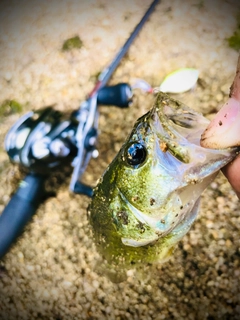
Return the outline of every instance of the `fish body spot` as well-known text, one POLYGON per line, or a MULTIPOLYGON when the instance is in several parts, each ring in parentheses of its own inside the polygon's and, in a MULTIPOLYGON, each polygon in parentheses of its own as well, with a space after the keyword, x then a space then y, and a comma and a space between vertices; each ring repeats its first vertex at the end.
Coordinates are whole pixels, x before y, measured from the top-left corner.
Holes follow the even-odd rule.
POLYGON ((119 211, 118 213, 117 211, 117 216, 120 221, 125 225, 128 225, 129 222, 127 212, 125 211, 119 211))
POLYGON ((139 221, 137 225, 136 226, 139 230, 140 228, 140 233, 144 233, 145 232, 145 228, 143 223, 139 221))
POLYGON ((157 201, 153 198, 150 198, 150 204, 152 207, 155 203, 157 201))
POLYGON ((132 196, 132 201, 134 202, 139 200, 139 197, 138 196, 134 196, 133 198, 132 196))
POLYGON ((168 149, 168 147, 166 143, 165 142, 161 142, 160 145, 160 149, 163 150, 161 151, 165 153, 168 149))

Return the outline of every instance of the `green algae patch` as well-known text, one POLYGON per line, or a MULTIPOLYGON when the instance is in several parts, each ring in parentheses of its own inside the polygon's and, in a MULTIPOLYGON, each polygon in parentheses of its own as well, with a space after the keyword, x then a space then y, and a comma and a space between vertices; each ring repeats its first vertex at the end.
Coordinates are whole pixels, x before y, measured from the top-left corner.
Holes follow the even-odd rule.
POLYGON ((238 51, 239 49, 240 51, 240 12, 237 17, 237 29, 236 29, 231 37, 227 38, 228 43, 229 47, 230 47, 238 51))
POLYGON ((7 116, 14 113, 20 113, 23 109, 23 107, 18 101, 14 100, 10 100, 6 99, 8 100, 3 101, 1 105, 0 106, 0 116, 7 116))
POLYGON ((62 48, 63 51, 69 51, 73 49, 80 49, 83 45, 83 43, 79 36, 75 36, 73 37, 68 39, 64 41, 62 48))

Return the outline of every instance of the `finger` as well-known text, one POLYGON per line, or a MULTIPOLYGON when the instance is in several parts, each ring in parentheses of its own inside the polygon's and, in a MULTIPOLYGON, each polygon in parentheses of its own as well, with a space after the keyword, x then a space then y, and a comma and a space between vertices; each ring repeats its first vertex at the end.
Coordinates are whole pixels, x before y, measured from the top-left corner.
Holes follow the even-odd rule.
POLYGON ((237 157, 237 158, 222 169, 222 171, 227 178, 229 182, 233 188, 239 199, 240 199, 240 157, 237 157))
POLYGON ((201 146, 206 147, 204 148, 222 149, 230 147, 239 146, 240 144, 240 102, 234 98, 229 98, 225 105, 220 110, 204 132, 201 137, 201 146))
POLYGON ((206 129, 202 134, 200 143, 202 147, 216 149, 222 149, 230 147, 239 146, 240 144, 240 87, 240 55, 239 55, 237 67, 235 76, 232 85, 231 85, 229 98, 206 129))

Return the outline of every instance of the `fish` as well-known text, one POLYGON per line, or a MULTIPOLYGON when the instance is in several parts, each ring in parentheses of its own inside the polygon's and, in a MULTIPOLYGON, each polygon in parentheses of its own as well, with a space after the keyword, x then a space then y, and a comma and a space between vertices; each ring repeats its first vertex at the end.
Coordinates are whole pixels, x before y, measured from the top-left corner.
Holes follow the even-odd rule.
POLYGON ((188 106, 165 93, 159 91, 151 109, 137 120, 132 130, 116 156, 107 168, 95 187, 93 197, 88 209, 88 215, 97 249, 109 268, 115 270, 128 269, 138 266, 166 261, 171 255, 176 245, 190 229, 198 214, 201 194, 215 178, 221 168, 225 166, 239 154, 239 146, 232 146, 213 148, 206 148, 201 145, 202 135, 210 123, 208 119, 188 106))

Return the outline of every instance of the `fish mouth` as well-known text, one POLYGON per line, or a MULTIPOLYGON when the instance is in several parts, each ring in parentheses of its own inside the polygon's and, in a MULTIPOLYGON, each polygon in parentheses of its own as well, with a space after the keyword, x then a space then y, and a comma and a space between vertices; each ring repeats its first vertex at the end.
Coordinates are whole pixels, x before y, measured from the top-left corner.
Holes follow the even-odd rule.
POLYGON ((154 128, 158 136, 167 140, 172 141, 184 141, 195 145, 200 147, 200 141, 202 132, 206 129, 210 121, 201 114, 185 105, 185 104, 177 100, 176 100, 164 93, 160 92, 155 103, 155 104, 149 114, 149 120, 152 124, 152 128, 154 128))

